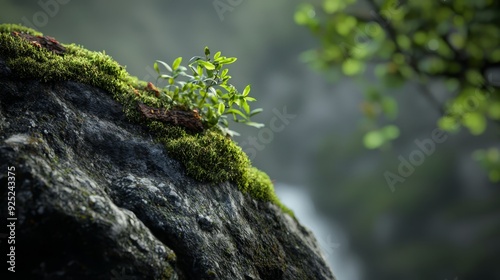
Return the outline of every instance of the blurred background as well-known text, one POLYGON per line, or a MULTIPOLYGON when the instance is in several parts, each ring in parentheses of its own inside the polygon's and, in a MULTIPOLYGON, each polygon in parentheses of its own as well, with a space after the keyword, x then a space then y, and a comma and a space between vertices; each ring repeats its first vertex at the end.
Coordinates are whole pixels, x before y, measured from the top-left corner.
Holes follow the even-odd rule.
POLYGON ((498 260, 500 249, 500 154, 499 133, 500 105, 498 88, 500 79, 500 10, 498 1, 434 0, 407 1, 373 0, 276 0, 272 1, 216 0, 211 1, 53 0, 26 1, 2 0, 0 6, 0 22, 18 23, 31 27, 64 43, 75 43, 95 51, 104 51, 140 79, 154 82, 157 76, 152 67, 155 60, 172 61, 181 55, 186 60, 196 55, 203 55, 204 46, 239 59, 229 67, 233 82, 241 91, 249 83, 252 87, 251 95, 258 99, 252 106, 265 109, 253 119, 270 127, 273 119, 279 118, 285 127, 267 135, 252 127, 232 126, 242 135, 234 138, 249 155, 254 165, 269 174, 282 201, 294 211, 301 222, 313 230, 334 273, 340 280, 402 279, 500 279, 498 260))

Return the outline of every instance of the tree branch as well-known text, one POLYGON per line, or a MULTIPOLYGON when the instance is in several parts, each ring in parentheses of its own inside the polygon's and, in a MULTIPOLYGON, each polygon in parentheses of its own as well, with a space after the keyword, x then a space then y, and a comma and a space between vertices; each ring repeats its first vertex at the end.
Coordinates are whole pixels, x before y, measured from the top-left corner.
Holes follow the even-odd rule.
MULTIPOLYGON (((397 41, 396 31, 392 25, 380 15, 380 9, 377 5, 374 0, 366 0, 372 9, 373 13, 377 18, 375 19, 381 22, 381 25, 390 39, 393 43, 397 53, 404 55, 408 59, 408 63, 411 68, 420 76, 426 76, 426 73, 423 73, 417 66, 415 58, 410 54, 404 52, 397 41)), ((436 108, 441 115, 444 115, 444 111, 442 105, 438 102, 434 96, 427 87, 423 86, 419 80, 419 87, 422 91, 417 91, 420 93, 436 108)))

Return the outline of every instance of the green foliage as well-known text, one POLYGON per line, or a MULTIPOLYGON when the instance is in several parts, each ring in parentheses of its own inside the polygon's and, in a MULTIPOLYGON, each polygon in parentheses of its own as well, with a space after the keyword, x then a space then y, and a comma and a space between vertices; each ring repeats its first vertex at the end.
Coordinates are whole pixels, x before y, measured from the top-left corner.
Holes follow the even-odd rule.
MULTIPOLYGON (((304 52, 302 59, 318 69, 348 76, 359 77, 370 74, 369 69, 384 85, 377 89, 367 88, 366 98, 361 107, 365 116, 375 124, 384 118, 393 120, 398 110, 394 98, 383 93, 386 88, 399 87, 407 81, 415 81, 421 84, 420 92, 443 114, 437 122, 440 128, 449 131, 457 131, 462 127, 467 128, 472 135, 479 135, 485 131, 490 120, 496 121, 500 120, 500 90, 489 84, 485 77, 485 70, 491 67, 500 67, 500 2, 492 0, 419 1, 375 0, 360 1, 348 0, 323 0, 321 5, 306 3, 299 6, 295 14, 295 23, 307 27, 320 41, 320 48, 304 52), (425 85, 431 80, 442 82, 452 97, 441 105, 425 85)), ((383 137, 382 129, 376 127, 368 131, 365 138, 365 146, 369 148, 381 147, 395 137, 383 137)))
MULTIPOLYGON (((125 114, 131 121, 144 123, 157 136, 157 140, 164 144, 170 156, 183 164, 188 174, 198 180, 216 184, 228 181, 234 182, 242 192, 247 193, 254 198, 263 201, 268 201, 277 205, 287 213, 293 216, 292 212, 279 202, 274 193, 272 183, 264 173, 252 167, 247 155, 232 141, 216 130, 208 130, 201 134, 193 135, 187 133, 182 127, 167 125, 158 121, 142 119, 137 109, 137 101, 157 106, 168 105, 188 105, 181 102, 164 104, 162 100, 145 93, 145 82, 129 75, 126 70, 109 56, 103 53, 90 51, 76 45, 65 45, 66 53, 62 56, 53 53, 43 48, 38 48, 25 40, 11 35, 12 31, 23 32, 35 35, 43 35, 28 28, 16 25, 6 24, 0 24, 0 55, 6 62, 8 67, 20 78, 41 80, 43 82, 50 82, 71 80, 101 88, 111 93, 116 100, 123 104, 125 114)), ((241 94, 233 91, 236 100, 253 101, 248 98, 249 87, 241 94)), ((175 69, 181 69, 181 59, 177 59, 171 66, 175 69)), ((225 59, 222 64, 227 64, 232 59, 225 59)), ((225 77, 227 82, 228 78, 226 70, 225 77)), ((217 69, 214 62, 214 71, 217 69)))
POLYGON ((246 86, 242 93, 239 93, 235 87, 229 83, 231 77, 228 73, 228 69, 223 66, 236 62, 236 58, 223 56, 218 51, 211 59, 209 48, 205 47, 205 56, 196 56, 191 59, 187 67, 181 66, 182 57, 179 57, 172 62, 171 66, 163 61, 156 61, 153 66, 160 78, 165 80, 169 83, 163 90, 160 96, 161 102, 165 107, 181 106, 191 110, 196 109, 200 114, 205 127, 208 128, 216 127, 222 132, 231 136, 239 134, 228 129, 229 124, 226 117, 231 114, 233 121, 260 128, 263 124, 251 122, 250 117, 262 111, 262 109, 251 110, 249 103, 256 100, 249 95, 250 91, 250 85, 246 86), (166 74, 162 74, 160 70, 160 64, 166 70, 166 74))
POLYGON ((389 142, 394 139, 396 139, 399 135, 399 130, 397 126, 391 125, 387 125, 380 129, 374 130, 371 131, 365 134, 364 139, 364 144, 366 148, 373 149, 378 148, 389 142))

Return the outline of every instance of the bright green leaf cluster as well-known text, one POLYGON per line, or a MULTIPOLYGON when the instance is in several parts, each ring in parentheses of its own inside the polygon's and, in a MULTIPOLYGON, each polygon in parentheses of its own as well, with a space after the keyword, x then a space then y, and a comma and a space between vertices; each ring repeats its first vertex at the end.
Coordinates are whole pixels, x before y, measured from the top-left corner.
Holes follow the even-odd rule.
POLYGON ((364 135, 364 144, 367 148, 371 149, 375 149, 381 147, 386 144, 387 144, 392 140, 396 139, 399 135, 399 130, 397 126, 392 125, 388 125, 380 129, 371 131, 364 135))
POLYGON ((216 53, 211 58, 209 47, 205 47, 205 56, 196 56, 191 59, 186 67, 181 65, 182 61, 181 57, 174 60, 171 65, 158 60, 154 64, 154 68, 159 75, 158 78, 166 80, 168 84, 162 91, 160 96, 161 104, 166 107, 183 107, 190 110, 196 109, 202 118, 202 122, 206 128, 210 128, 214 127, 231 136, 238 133, 228 129, 229 125, 227 117, 231 116, 233 121, 260 128, 263 124, 250 121, 250 117, 262 111, 260 108, 251 110, 249 103, 256 100, 249 95, 250 91, 250 85, 246 86, 242 93, 239 93, 235 87, 228 81, 232 78, 228 73, 228 69, 223 66, 236 62, 236 58, 222 56, 220 51, 216 53), (160 71, 160 66, 166 70, 160 71))

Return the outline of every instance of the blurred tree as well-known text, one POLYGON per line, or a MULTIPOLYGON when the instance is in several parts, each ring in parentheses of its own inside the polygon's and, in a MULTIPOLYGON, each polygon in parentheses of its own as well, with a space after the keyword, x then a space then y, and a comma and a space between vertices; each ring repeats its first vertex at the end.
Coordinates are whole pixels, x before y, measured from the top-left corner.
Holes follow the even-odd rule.
MULTIPOLYGON (((360 108, 366 117, 376 123, 383 119, 391 121, 397 117, 398 105, 394 97, 387 94, 388 89, 403 85, 407 81, 415 81, 418 86, 418 91, 441 116, 438 121, 438 127, 454 133, 464 126, 474 135, 481 135, 487 128, 489 123, 500 123, 500 2, 495 0, 423 0, 419 1, 375 0, 323 0, 315 3, 302 3, 295 12, 295 23, 308 27, 321 43, 319 48, 303 53, 302 58, 317 69, 343 74, 347 76, 368 77, 371 71, 383 83, 367 86, 365 93, 366 97, 360 108), (436 81, 443 84, 448 92, 435 95, 427 84, 436 81)), ((364 135, 364 146, 372 149, 385 147, 400 134, 398 127, 391 124, 372 129, 364 135)), ((500 181, 500 151, 496 148, 476 152, 474 156, 488 170, 490 179, 496 182, 500 181)))

